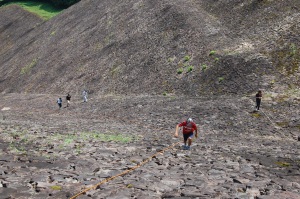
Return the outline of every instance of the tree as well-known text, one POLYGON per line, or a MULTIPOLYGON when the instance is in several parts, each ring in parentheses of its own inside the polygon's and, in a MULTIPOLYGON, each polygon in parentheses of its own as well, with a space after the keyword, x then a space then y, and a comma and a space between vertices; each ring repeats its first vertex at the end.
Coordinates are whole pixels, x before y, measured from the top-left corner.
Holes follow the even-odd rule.
POLYGON ((68 7, 80 1, 81 0, 48 0, 51 1, 55 6, 62 7, 68 7))

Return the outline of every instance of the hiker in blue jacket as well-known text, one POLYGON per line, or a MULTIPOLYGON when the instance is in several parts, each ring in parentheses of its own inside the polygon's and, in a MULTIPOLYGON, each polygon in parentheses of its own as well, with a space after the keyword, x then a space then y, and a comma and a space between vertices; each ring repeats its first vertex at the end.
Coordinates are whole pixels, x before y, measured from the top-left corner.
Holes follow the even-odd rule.
POLYGON ((57 103, 59 107, 60 110, 62 106, 62 98, 58 98, 57 101, 57 103))

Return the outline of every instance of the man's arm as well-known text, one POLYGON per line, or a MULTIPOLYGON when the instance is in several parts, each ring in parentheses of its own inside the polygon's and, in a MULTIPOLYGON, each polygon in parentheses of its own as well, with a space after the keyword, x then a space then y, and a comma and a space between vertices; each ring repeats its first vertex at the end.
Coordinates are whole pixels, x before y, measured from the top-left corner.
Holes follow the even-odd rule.
POLYGON ((175 133, 174 136, 177 137, 178 137, 179 125, 179 123, 176 127, 175 133))

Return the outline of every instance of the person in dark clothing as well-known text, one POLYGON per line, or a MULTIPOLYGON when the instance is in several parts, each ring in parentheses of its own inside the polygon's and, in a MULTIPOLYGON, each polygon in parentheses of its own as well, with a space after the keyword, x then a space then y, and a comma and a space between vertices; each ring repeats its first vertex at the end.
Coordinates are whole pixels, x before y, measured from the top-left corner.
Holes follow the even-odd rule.
POLYGON ((67 103, 67 107, 69 107, 71 98, 71 95, 68 93, 66 97, 67 103))
POLYGON ((58 98, 57 103, 59 107, 59 110, 62 106, 62 98, 58 98))
POLYGON ((259 90, 256 95, 256 109, 258 112, 260 107, 262 96, 262 92, 263 91, 259 90))

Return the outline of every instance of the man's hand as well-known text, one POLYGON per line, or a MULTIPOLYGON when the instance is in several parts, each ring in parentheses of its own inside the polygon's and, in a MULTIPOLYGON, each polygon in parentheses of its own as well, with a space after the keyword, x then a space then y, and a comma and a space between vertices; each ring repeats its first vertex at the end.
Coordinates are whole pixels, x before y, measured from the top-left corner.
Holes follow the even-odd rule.
POLYGON ((175 137, 177 138, 178 137, 178 133, 175 133, 174 136, 175 137))
POLYGON ((195 135, 196 139, 198 136, 196 133, 195 135))

